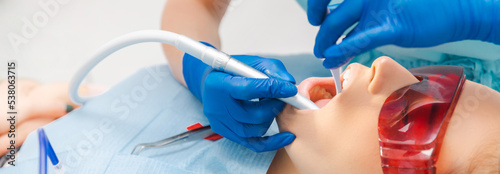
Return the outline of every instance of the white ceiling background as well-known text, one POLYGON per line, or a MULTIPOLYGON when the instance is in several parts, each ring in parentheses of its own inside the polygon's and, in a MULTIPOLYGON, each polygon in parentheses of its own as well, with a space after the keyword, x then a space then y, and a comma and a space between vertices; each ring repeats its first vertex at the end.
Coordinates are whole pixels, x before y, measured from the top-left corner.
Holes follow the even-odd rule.
MULTIPOLYGON (((145 29, 159 29, 161 16, 165 0, 149 1, 125 0, 66 0, 67 4, 57 3, 58 7, 50 6, 51 10, 57 12, 45 20, 38 19, 47 23, 38 23, 36 27, 38 31, 31 31, 32 35, 26 35, 26 43, 19 44, 17 52, 8 38, 14 35, 22 36, 24 21, 34 22, 33 17, 40 17, 47 13, 38 3, 51 2, 59 2, 55 0, 0 0, 0 78, 6 78, 6 61, 14 59, 18 62, 18 77, 31 78, 43 82, 69 81, 78 68, 84 63, 95 50, 108 41, 116 37, 133 31, 145 29)), ((318 28, 309 25, 305 13, 294 0, 233 0, 231 6, 224 19, 220 30, 223 44, 223 51, 232 54, 262 54, 271 55, 312 54, 314 38, 318 28)), ((111 85, 116 83, 143 67, 167 62, 158 43, 145 43, 126 48, 112 55, 98 66, 88 77, 88 82, 106 85, 111 85)))

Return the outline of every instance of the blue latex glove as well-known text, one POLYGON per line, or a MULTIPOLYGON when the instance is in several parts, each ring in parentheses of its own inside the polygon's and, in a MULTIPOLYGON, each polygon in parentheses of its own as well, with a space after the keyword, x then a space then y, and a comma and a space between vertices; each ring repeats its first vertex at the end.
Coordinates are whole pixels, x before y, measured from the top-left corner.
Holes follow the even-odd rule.
POLYGON ((312 25, 322 25, 317 36, 314 51, 316 57, 325 57, 324 66, 328 68, 335 68, 347 63, 352 57, 380 46, 392 44, 404 47, 428 47, 450 42, 469 39, 487 41, 500 44, 500 1, 496 0, 346 0, 330 14, 326 15, 327 6, 330 0, 308 0, 308 19, 312 25), (358 24, 339 45, 335 44, 344 31, 357 22, 358 24))
POLYGON ((183 58, 183 72, 184 78, 189 89, 203 104, 203 110, 211 125, 213 131, 256 152, 276 150, 290 144, 295 138, 294 134, 287 132, 280 133, 267 137, 263 137, 269 128, 273 121, 275 116, 281 112, 286 103, 273 98, 284 98, 296 95, 297 91, 294 78, 287 72, 281 61, 274 59, 268 59, 255 56, 234 56, 232 57, 266 74, 273 78, 265 79, 255 79, 238 76, 233 76, 223 72, 216 71, 199 60, 186 53, 183 58), (248 101, 257 98, 261 100, 258 102, 248 101))

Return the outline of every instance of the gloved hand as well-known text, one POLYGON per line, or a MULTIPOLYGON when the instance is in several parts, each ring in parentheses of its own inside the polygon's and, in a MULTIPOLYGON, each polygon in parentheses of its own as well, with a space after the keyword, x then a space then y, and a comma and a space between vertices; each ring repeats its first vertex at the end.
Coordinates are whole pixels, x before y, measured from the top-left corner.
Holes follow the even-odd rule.
POLYGON ((326 9, 330 0, 308 0, 308 19, 312 25, 321 25, 320 30, 316 38, 314 53, 316 57, 325 57, 324 65, 327 69, 341 66, 346 63, 354 56, 383 45, 392 44, 404 47, 428 47, 450 42, 469 39, 500 43, 500 23, 500 1, 484 0, 344 0, 341 5, 326 16, 326 9), (358 21, 358 25, 336 46, 336 42, 343 32, 358 21))
POLYGON ((289 144, 295 139, 295 135, 289 132, 285 132, 266 137, 262 137, 268 130, 276 115, 280 113, 286 104, 274 98, 284 98, 294 96, 297 92, 294 79, 286 70, 283 64, 279 60, 262 58, 257 56, 248 56, 244 55, 232 57, 266 74, 273 78, 265 79, 255 79, 232 75, 214 70, 189 54, 185 54, 183 58, 183 72, 184 78, 189 89, 203 104, 203 110, 211 125, 212 130, 222 136, 258 152, 276 150, 289 144), (248 100, 259 98, 258 102, 248 100))

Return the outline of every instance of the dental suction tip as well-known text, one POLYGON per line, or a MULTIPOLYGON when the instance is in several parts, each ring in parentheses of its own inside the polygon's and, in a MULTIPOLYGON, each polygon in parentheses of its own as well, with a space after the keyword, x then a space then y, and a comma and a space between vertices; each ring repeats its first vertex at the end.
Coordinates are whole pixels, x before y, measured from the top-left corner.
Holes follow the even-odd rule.
POLYGON ((331 69, 330 70, 330 71, 334 79, 336 88, 336 94, 339 94, 342 90, 340 78, 341 71, 340 68, 333 68, 331 69))

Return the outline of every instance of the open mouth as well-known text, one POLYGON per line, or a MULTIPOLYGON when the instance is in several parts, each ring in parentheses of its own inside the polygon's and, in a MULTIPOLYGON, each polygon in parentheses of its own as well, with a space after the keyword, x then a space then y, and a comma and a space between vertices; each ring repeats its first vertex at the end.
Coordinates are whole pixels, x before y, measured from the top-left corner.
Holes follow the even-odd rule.
POLYGON ((308 98, 321 108, 322 107, 326 105, 336 94, 335 82, 334 81, 332 77, 313 77, 307 79, 300 83, 299 87, 298 88, 299 93, 303 94, 304 96, 308 98))

